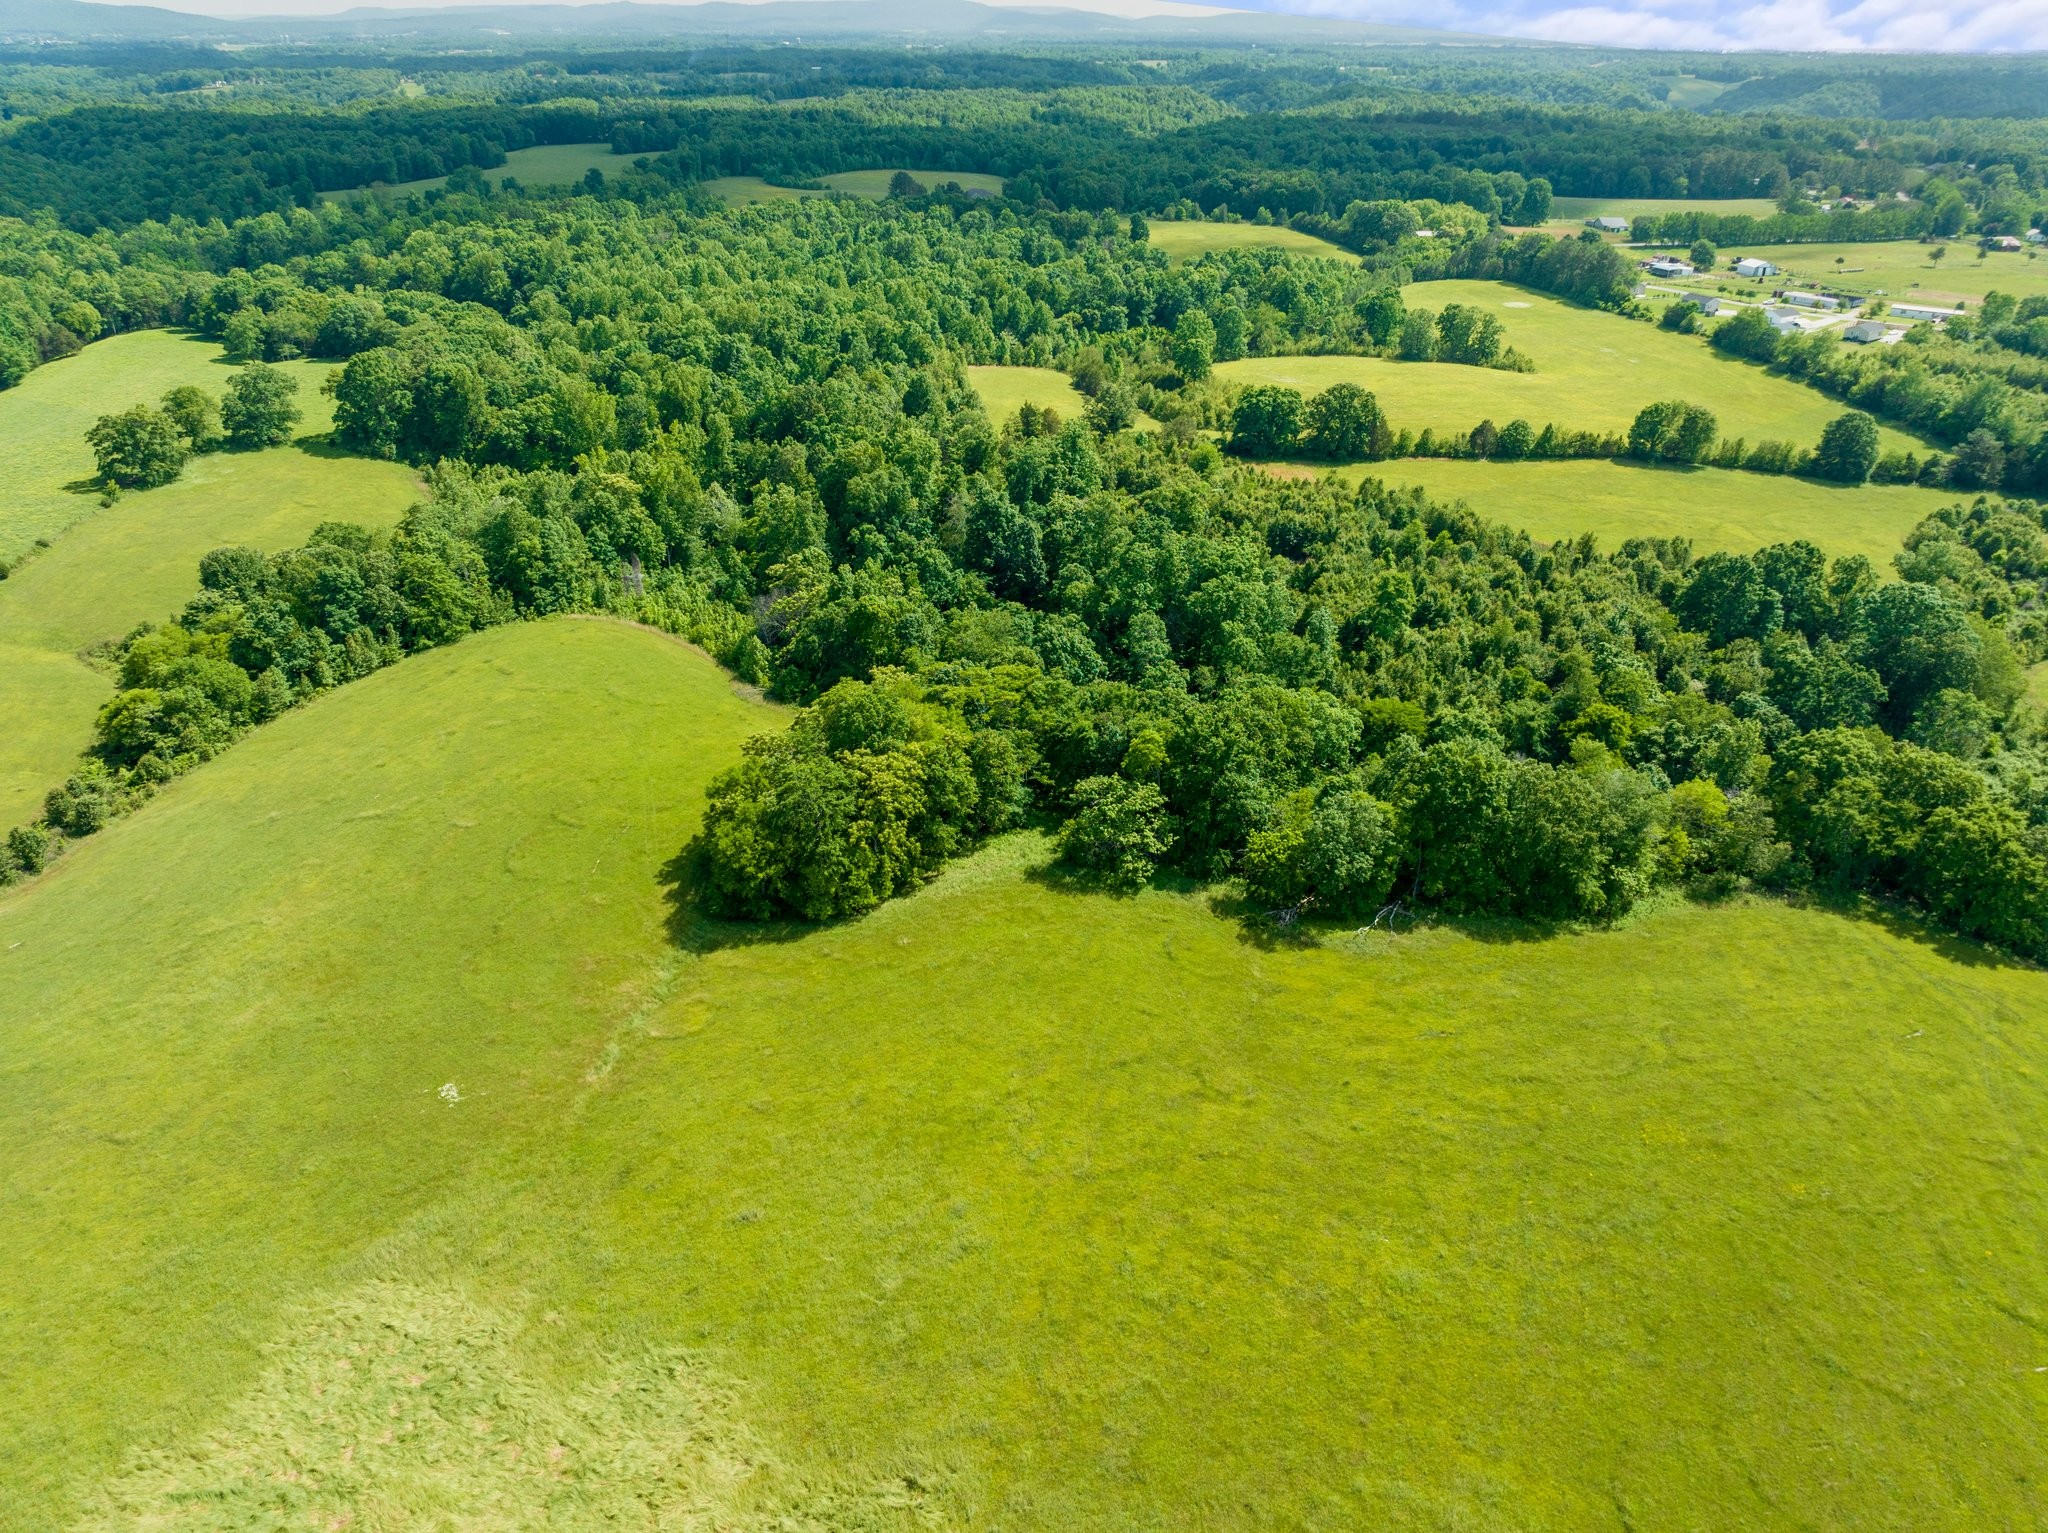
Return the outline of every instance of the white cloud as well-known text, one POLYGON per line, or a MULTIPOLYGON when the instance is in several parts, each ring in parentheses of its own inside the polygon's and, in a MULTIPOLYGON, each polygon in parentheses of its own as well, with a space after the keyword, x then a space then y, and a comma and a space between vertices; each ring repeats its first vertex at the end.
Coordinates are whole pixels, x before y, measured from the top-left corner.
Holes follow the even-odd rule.
POLYGON ((1777 51, 2048 51, 2048 0, 1786 0, 1754 0, 1717 5, 1711 0, 1631 0, 1586 4, 1565 0, 1249 0, 1262 9, 1507 36, 1612 46, 1709 50, 1766 49, 1777 51))

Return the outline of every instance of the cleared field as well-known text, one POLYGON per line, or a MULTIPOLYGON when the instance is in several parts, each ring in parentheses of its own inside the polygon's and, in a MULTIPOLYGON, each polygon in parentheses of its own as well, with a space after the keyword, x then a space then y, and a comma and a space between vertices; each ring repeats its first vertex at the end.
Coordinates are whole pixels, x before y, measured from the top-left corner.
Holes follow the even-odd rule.
POLYGON ((1440 499, 1463 500, 1489 520, 1506 523, 1545 543, 1570 540, 1590 531, 1607 551, 1632 537, 1688 537, 1698 552, 1749 552, 1769 544, 1805 538, 1834 556, 1862 554, 1884 575, 1911 528, 1934 510, 1957 499, 1953 492, 1910 486, 1839 487, 1796 478, 1707 468, 1683 469, 1590 460, 1501 463, 1458 460, 1413 459, 1345 467, 1338 472, 1350 483, 1372 476, 1400 486, 1418 485, 1440 499))
MULTIPOLYGON (((657 996, 673 966, 658 870, 692 831, 706 778, 778 713, 740 698, 700 653, 624 624, 566 621, 496 630, 381 672, 268 726, 73 852, 47 877, 0 894, 0 1142, 38 1147, 0 1160, 0 1483, 0 1527, 68 1526, 82 1492, 115 1471, 129 1446, 202 1430, 248 1382, 288 1303, 321 1294, 384 1237, 460 1189, 501 1147, 565 1127, 618 1026, 657 996)), ((186 1500, 174 1526, 220 1528, 220 1508, 186 1500)))
MULTIPOLYGON (((896 1486, 896 1506, 820 1518, 824 1527, 1507 1527, 1692 1526, 1702 1505, 1723 1525, 2023 1527, 2040 1521, 2048 1356, 2034 1318, 2048 1302, 2048 1038, 2048 978, 1903 926, 1762 902, 1651 910, 1625 930, 1529 941, 1504 927, 1294 945, 1253 941, 1198 894, 1075 895, 1041 879, 1042 842, 1018 836, 868 920, 800 935, 664 951, 654 869, 687 830, 701 781, 764 718, 693 657, 643 634, 562 624, 490 634, 334 695, 204 770, 0 908, 0 1125, 44 1152, 3 1167, 0 1448, 16 1526, 55 1522, 138 1441, 170 1447, 169 1470, 121 1479, 127 1508, 218 1527, 222 1485, 310 1521, 359 1457, 416 1490, 388 1513, 480 1503, 552 1399, 667 1398, 621 1361, 679 1346, 738 1384, 724 1399, 793 1480, 896 1486), (311 1382, 362 1408, 302 1433, 311 1382), (333 1361, 368 1344, 362 1379, 333 1361), (257 1376, 260 1343, 292 1348, 257 1376)), ((600 1457, 583 1437, 562 1471, 652 1491, 643 1430, 628 1423, 600 1457)), ((572 1496, 549 1526, 599 1525, 572 1496)))
MULTIPOLYGON (((1914 241, 1731 247, 1722 253, 1724 268, 1733 255, 1757 255, 1781 267, 1784 274, 1762 283, 1763 291, 1802 284, 1825 285, 1863 294, 1881 294, 1893 300, 1942 304, 1973 303, 1994 289, 2019 297, 2048 294, 2048 260, 2040 259, 2035 251, 1986 253, 1981 261, 1975 242, 1958 240, 1927 246, 1914 241), (1929 258, 1936 249, 1945 251, 1939 263, 1929 258)), ((1723 269, 1713 279, 1728 284, 1730 291, 1754 291, 1758 287, 1723 269)))
POLYGON ((1063 420, 1078 418, 1088 402, 1063 372, 1050 368, 1002 366, 970 366, 964 369, 990 420, 999 425, 1014 418, 1024 404, 1054 409, 1063 420))
POLYGON ((1552 201, 1552 222, 1581 222, 1586 219, 1606 216, 1632 218, 1678 212, 1699 212, 1723 216, 1742 215, 1767 218, 1778 210, 1773 199, 1733 199, 1581 198, 1558 196, 1552 201))
MULTIPOLYGON (((73 523, 98 511, 99 490, 90 481, 95 464, 84 434, 98 417, 140 403, 156 403, 167 389, 190 382, 222 394, 232 370, 214 343, 176 332, 155 330, 116 335, 33 371, 17 387, 0 393, 0 442, 6 445, 6 472, 0 475, 0 562, 15 563, 40 539, 54 539, 73 523)), ((333 364, 297 362, 278 364, 298 377, 302 436, 324 434, 331 426, 333 402, 318 391, 333 364)))
POLYGON ((170 618, 198 588, 197 563, 212 548, 236 542, 271 550, 297 545, 322 521, 347 521, 372 526, 391 526, 418 495, 418 480, 402 465, 311 453, 298 446, 247 454, 214 454, 193 461, 176 484, 125 496, 114 507, 98 511, 0 586, 0 714, 20 725, 0 732, 0 831, 28 818, 90 740, 93 716, 111 690, 111 680, 77 658, 84 647, 125 634, 140 623, 170 618))
POLYGON ((1275 248, 1302 255, 1326 257, 1352 263, 1359 259, 1352 253, 1333 243, 1288 227, 1240 223, 1157 220, 1149 223, 1148 242, 1176 261, 1192 260, 1209 251, 1251 248, 1275 248))
POLYGON ((696 183, 699 190, 733 205, 764 201, 788 201, 825 195, 822 191, 774 186, 756 177, 722 177, 696 183))
MULTIPOLYGON (((629 168, 635 156, 616 155, 606 143, 537 146, 508 152, 504 166, 482 172, 485 181, 496 187, 509 176, 526 186, 555 186, 579 183, 591 168, 609 176, 629 168)), ((320 194, 323 201, 344 198, 362 191, 373 191, 380 196, 404 196, 445 187, 447 176, 440 176, 320 194)))
MULTIPOLYGON (((897 171, 892 168, 835 173, 820 178, 824 185, 835 191, 876 199, 886 197, 889 183, 897 171)), ((963 171, 910 169, 911 176, 929 189, 949 181, 956 182, 965 190, 982 190, 994 195, 1001 195, 1005 179, 998 175, 963 171)))
POLYGON ((2036 707, 2048 709, 2048 662, 2042 662, 2029 669, 2028 676, 2028 688, 2025 701, 2036 707))
MULTIPOLYGON (((1813 390, 1712 351, 1704 341, 1603 312, 1574 308, 1539 293, 1492 282, 1444 281, 1413 284, 1403 291, 1410 306, 1439 310, 1450 301, 1480 306, 1501 317, 1510 343, 1537 364, 1535 373, 1519 374, 1452 364, 1403 362, 1343 356, 1301 356, 1247 359, 1218 364, 1216 374, 1233 383, 1280 383, 1311 393, 1348 380, 1373 391, 1396 429, 1468 430, 1484 417, 1501 426, 1513 419, 1606 431, 1625 431, 1642 406, 1655 400, 1686 399, 1715 411, 1723 435, 1814 445, 1826 424, 1848 407, 1813 390)), ((1880 432, 1885 447, 1926 452, 1927 446, 1888 426, 1880 432)))

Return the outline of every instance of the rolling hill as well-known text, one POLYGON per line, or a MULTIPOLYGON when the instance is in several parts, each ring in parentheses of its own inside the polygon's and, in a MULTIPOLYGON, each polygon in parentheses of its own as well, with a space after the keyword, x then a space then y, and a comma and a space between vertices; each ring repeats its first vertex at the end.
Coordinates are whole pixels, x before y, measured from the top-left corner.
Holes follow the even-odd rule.
POLYGON ((0 1476, 20 1489, 0 1525, 209 1527, 208 1515, 435 1517, 466 1506, 577 1529, 681 1497, 723 1526, 1116 1528, 1701 1526, 2019 1526, 2041 1519, 2048 1207, 2046 977, 1899 921, 1763 901, 1655 906, 1620 930, 1546 936, 1506 925, 1282 942, 1195 888, 1115 899, 1065 888, 1035 834, 1017 834, 865 920, 817 930, 726 930, 666 905, 663 866, 691 832, 705 779, 775 718, 684 646, 619 624, 559 621, 496 630, 381 672, 265 729, 0 902, 0 1134, 45 1148, 0 1170, 0 1476))

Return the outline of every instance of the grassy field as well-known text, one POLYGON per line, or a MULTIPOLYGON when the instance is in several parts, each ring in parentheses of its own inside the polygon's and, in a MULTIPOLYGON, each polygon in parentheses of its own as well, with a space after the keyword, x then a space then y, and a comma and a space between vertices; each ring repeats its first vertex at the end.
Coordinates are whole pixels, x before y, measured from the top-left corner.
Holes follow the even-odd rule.
POLYGON ((1358 257, 1337 245, 1289 227, 1239 223, 1157 220, 1149 224, 1149 243, 1166 253, 1174 262, 1194 259, 1211 250, 1231 250, 1247 248, 1275 248, 1299 254, 1355 262, 1358 257))
POLYGON ((1909 486, 1836 487, 1802 479, 1707 468, 1677 469, 1592 460, 1503 463, 1460 460, 1414 459, 1346 467, 1338 472, 1349 483, 1371 475, 1396 485, 1419 485, 1440 499, 1465 501, 1489 520, 1508 523, 1542 542, 1565 541, 1591 531, 1603 549, 1612 550, 1631 537, 1688 537, 1698 552, 1749 552, 1772 543, 1806 538, 1834 556, 1861 554, 1885 575, 1907 532, 1933 510, 1958 498, 1953 492, 1909 486))
POLYGON ((79 1491, 112 1472, 127 1445, 199 1429, 256 1375, 259 1352, 294 1298, 315 1293, 378 1239, 461 1188, 497 1147, 561 1129, 616 1028, 658 994, 667 919, 657 873, 694 825, 705 778, 777 714, 740 699, 702 656, 662 636, 616 624, 568 621, 495 630, 380 673, 267 727, 74 852, 42 880, 0 894, 0 1142, 39 1148, 0 1163, 0 1484, 0 1527, 47 1528, 79 1491), (454 1081, 460 1105, 436 1096, 454 1081))
POLYGON ((697 183, 697 189, 732 205, 765 201, 786 201, 828 195, 817 190, 773 186, 757 177, 720 177, 697 183))
MULTIPOLYGON (((594 168, 609 176, 619 173, 631 165, 634 156, 615 155, 606 143, 537 146, 508 152, 504 166, 483 172, 484 180, 496 187, 510 175, 526 186, 559 186, 581 182, 587 171, 594 168)), ((344 198, 365 190, 375 190, 378 195, 402 196, 441 188, 447 183, 445 175, 367 188, 321 193, 322 200, 344 198)))
POLYGON ((1065 373, 1051 368, 1000 366, 968 366, 965 371, 990 420, 999 425, 1014 418, 1024 404, 1054 409, 1063 420, 1079 418, 1088 401, 1073 385, 1065 373))
MULTIPOLYGON (((170 331, 154 330, 124 334, 90 345, 75 355, 35 369, 15 388, 0 393, 0 442, 6 443, 6 472, 0 475, 0 562, 13 564, 39 539, 54 539, 73 523, 98 510, 99 489, 87 483, 95 465, 84 435, 97 417, 139 403, 155 403, 169 388, 193 382, 221 394, 232 371, 215 344, 170 331)), ((298 378, 303 434, 325 433, 331 424, 332 401, 318 392, 331 364, 300 362, 280 364, 298 378)))
MULTIPOLYGON (((774 186, 755 176, 720 177, 699 183, 699 189, 730 204, 792 200, 836 192, 876 199, 885 198, 894 168, 837 173, 819 178, 825 190, 774 186)), ((981 173, 935 170, 911 170, 912 176, 929 189, 952 180, 966 189, 979 189, 1000 195, 1004 184, 1003 177, 981 173)))
MULTIPOLYGON (((1993 289, 2020 297, 2048 294, 2048 261, 2032 253, 1991 252, 1980 261, 1974 242, 1957 240, 1935 247, 1912 241, 1731 247, 1723 253, 1723 262, 1736 255, 1757 255, 1782 267, 1782 275, 1762 282, 1761 291, 1803 284, 1843 289, 1860 294, 1881 294, 1893 300, 1939 304, 1974 303, 1993 289), (1934 249, 1946 250, 1939 264, 1929 258, 1934 249)), ((1757 292, 1760 285, 1737 278, 1725 268, 1713 276, 1733 293, 1757 292)))
MULTIPOLYGON (((835 191, 875 199, 886 197, 890 180, 898 172, 892 168, 837 173, 820 178, 824 185, 835 191)), ((911 169, 911 176, 929 189, 949 181, 956 182, 965 190, 979 189, 999 196, 1003 189, 1005 179, 998 175, 960 171, 911 169)))
POLYGON ((325 520, 390 526, 419 493, 414 472, 398 464, 332 456, 294 446, 247 454, 214 454, 195 460, 173 485, 125 496, 114 507, 97 511, 0 586, 0 717, 22 722, 0 734, 0 830, 25 820, 89 741, 93 716, 111 689, 111 679, 77 658, 84 647, 174 615, 198 588, 197 563, 210 549, 237 542, 272 550, 295 546, 325 520))
MULTIPOLYGON (((1410 306, 1438 310, 1451 301, 1481 306, 1502 318, 1509 342, 1536 363, 1536 372, 1523 374, 1458 365, 1337 356, 1305 356, 1247 359, 1219 364, 1215 373, 1233 383, 1279 383, 1315 393, 1339 381, 1353 381, 1373 391, 1396 429, 1468 430, 1484 417, 1502 425, 1515 418, 1607 431, 1624 431, 1644 404, 1661 399, 1683 398, 1714 410, 1724 435, 1813 446, 1825 425, 1847 407, 1797 383, 1713 352, 1704 341, 1606 313, 1571 307, 1539 293, 1492 282, 1442 281, 1413 284, 1403 291, 1410 306)), ((1886 426, 1880 431, 1886 448, 1928 449, 1902 433, 1886 426)))
POLYGON ((1588 219, 1607 216, 1631 219, 1675 212, 1698 212, 1722 216, 1743 215, 1765 218, 1776 212, 1776 203, 1770 198, 1742 199, 1577 198, 1560 196, 1553 199, 1551 223, 1581 224, 1588 219))
POLYGON ((2048 979, 1906 926, 1762 902, 1656 908, 1623 930, 1534 940, 1508 928, 1272 944, 1185 892, 1109 900, 1046 881, 1040 840, 1016 836, 867 920, 801 935, 665 925, 656 871, 688 832, 704 778, 770 718, 681 646, 613 625, 558 622, 485 634, 322 699, 197 773, 0 905, 0 1133, 40 1153, 0 1163, 1 1526, 44 1527, 96 1502, 92 1528, 283 1524, 613 1526, 694 1505, 709 1525, 764 1529, 794 1505, 819 1529, 2024 1527, 2048 1515, 2036 1465, 2048 1449, 2047 1039, 2048 979))
POLYGON ((2048 662, 2042 662, 2030 668, 2028 675, 2028 689, 2026 695, 2026 701, 2033 706, 2048 710, 2048 662))

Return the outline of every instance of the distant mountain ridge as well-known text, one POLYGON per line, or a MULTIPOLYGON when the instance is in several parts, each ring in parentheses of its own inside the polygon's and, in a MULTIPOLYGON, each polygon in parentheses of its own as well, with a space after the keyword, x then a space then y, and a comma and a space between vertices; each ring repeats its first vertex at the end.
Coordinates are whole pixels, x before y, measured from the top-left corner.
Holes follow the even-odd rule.
POLYGON ((1151 0, 1122 9, 1155 9, 1159 14, 1134 15, 1076 6, 983 4, 976 0, 770 0, 753 4, 714 0, 693 4, 635 3, 631 0, 585 5, 483 5, 430 8, 359 7, 330 15, 217 18, 152 6, 89 3, 85 0, 0 0, 0 41, 117 40, 247 42, 346 38, 506 36, 646 40, 682 36, 799 39, 860 36, 897 36, 950 39, 1175 38, 1222 41, 1399 43, 1404 42, 1514 42, 1454 33, 1151 0))

